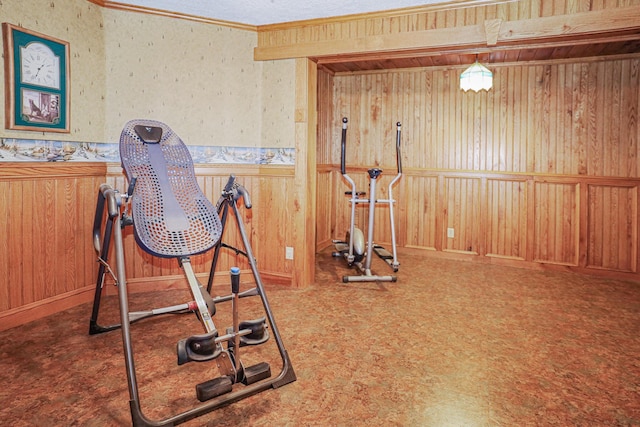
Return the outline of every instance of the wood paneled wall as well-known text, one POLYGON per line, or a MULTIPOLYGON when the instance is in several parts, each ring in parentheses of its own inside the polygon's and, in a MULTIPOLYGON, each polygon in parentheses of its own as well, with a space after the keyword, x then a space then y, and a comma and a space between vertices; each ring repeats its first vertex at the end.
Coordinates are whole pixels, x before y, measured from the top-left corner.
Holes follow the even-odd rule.
MULTIPOLYGON (((93 299, 97 269, 96 256, 92 241, 92 231, 99 185, 106 182, 123 192, 126 188, 120 166, 100 163, 70 164, 46 163, 3 163, 0 171, 0 257, 0 330, 7 329, 93 299)), ((293 166, 197 166, 196 171, 200 185, 209 199, 216 203, 230 173, 234 173, 250 193, 254 207, 249 211, 241 204, 240 209, 262 277, 266 282, 291 285, 293 261, 285 259, 285 246, 292 246, 292 230, 288 226, 292 213, 293 166)), ((132 230, 129 226, 125 231, 125 256, 128 281, 132 292, 186 286, 183 273, 175 260, 151 257, 135 245, 132 230)), ((236 264, 249 275, 249 266, 245 259, 231 251, 223 251, 219 264, 217 280, 228 283, 228 269, 236 264)), ((212 252, 192 258, 194 269, 204 282, 208 276, 212 252)), ((240 248, 240 239, 234 219, 230 217, 224 237, 225 242, 240 248)), ((107 293, 116 293, 115 287, 106 286, 107 293)))
MULTIPOLYGON (((298 56, 299 51, 309 49, 308 56, 321 56, 330 52, 336 53, 345 49, 352 51, 364 50, 375 51, 365 46, 367 38, 400 34, 408 35, 402 43, 411 39, 410 33, 430 30, 479 25, 483 27, 486 20, 500 19, 506 21, 515 21, 532 19, 640 5, 640 0, 492 0, 477 0, 475 1, 453 1, 435 5, 427 5, 413 8, 399 9, 396 13, 386 12, 311 21, 303 21, 297 24, 278 24, 261 26, 258 30, 258 47, 255 54, 261 59, 274 59, 274 57, 288 57, 294 51, 293 57, 298 56), (349 46, 338 42, 359 40, 357 45, 349 46)), ((383 50, 386 46, 375 46, 379 50, 383 50)), ((431 41, 423 40, 427 45, 431 41)), ((384 53, 379 56, 384 60, 384 53)))
MULTIPOLYGON (((364 191, 367 187, 366 168, 376 166, 385 169, 380 187, 384 196, 387 183, 395 173, 395 121, 402 121, 403 165, 406 173, 393 193, 398 201, 398 240, 401 245, 445 253, 467 255, 486 260, 535 265, 550 264, 566 266, 590 272, 623 272, 638 277, 638 186, 640 182, 640 129, 637 122, 640 109, 640 58, 572 63, 547 63, 495 67, 493 88, 488 92, 462 92, 458 86, 459 69, 418 69, 329 75, 321 71, 319 80, 332 90, 320 101, 320 117, 331 116, 331 134, 318 139, 319 206, 331 207, 333 214, 318 215, 318 248, 326 247, 332 238, 341 238, 348 224, 349 208, 344 192, 348 187, 339 174, 341 117, 348 116, 347 157, 348 171, 364 191), (453 228, 454 238, 446 237, 448 228, 453 228)), ((381 214, 376 220, 377 243, 390 242, 387 209, 380 207, 381 214)), ((359 214, 360 226, 366 226, 366 216, 359 214)))
MULTIPOLYGON (((344 74, 333 76, 332 141, 339 141, 341 129, 340 122, 342 116, 349 117, 348 156, 352 165, 394 165, 395 121, 402 121, 405 165, 411 168, 430 168, 595 176, 640 177, 638 149, 638 85, 640 81, 640 59, 558 64, 494 67, 494 88, 487 92, 466 92, 459 90, 459 74, 463 69, 430 69, 344 74)), ((320 149, 318 163, 336 163, 339 159, 339 143, 320 149)))
POLYGON ((92 245, 92 227, 98 186, 103 182, 106 168, 103 164, 91 164, 69 165, 53 163, 36 164, 32 163, 3 163, 0 171, 0 266, 0 329, 5 329, 41 316, 48 304, 57 304, 58 309, 67 308, 88 297, 86 286, 94 280, 95 255, 92 245))

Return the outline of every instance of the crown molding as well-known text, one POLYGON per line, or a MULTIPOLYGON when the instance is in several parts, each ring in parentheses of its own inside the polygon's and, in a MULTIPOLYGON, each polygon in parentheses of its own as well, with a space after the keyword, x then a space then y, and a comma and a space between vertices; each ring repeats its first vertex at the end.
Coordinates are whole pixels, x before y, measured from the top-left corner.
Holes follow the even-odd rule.
POLYGON ((191 21, 228 27, 238 29, 252 31, 257 31, 257 27, 254 25, 243 24, 195 15, 181 13, 135 5, 128 4, 107 0, 86 0, 89 2, 105 8, 124 11, 141 13, 191 21))

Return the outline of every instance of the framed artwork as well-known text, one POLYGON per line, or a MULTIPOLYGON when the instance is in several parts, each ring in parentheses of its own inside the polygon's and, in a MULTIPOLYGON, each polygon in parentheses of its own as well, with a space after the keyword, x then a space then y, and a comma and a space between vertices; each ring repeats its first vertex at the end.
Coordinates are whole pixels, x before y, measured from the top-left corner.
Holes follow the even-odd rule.
POLYGON ((5 72, 5 127, 9 129, 69 133, 69 43, 64 41, 7 23, 2 23, 4 42, 5 72))

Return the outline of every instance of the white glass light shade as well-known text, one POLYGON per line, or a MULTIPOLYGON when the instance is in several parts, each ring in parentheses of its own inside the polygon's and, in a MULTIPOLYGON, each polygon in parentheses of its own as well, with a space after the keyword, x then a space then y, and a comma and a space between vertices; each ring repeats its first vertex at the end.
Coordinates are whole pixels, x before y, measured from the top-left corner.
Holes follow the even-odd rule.
POLYGON ((477 61, 464 71, 460 76, 460 88, 466 92, 470 89, 476 92, 483 90, 489 90, 492 86, 493 77, 491 71, 477 61))

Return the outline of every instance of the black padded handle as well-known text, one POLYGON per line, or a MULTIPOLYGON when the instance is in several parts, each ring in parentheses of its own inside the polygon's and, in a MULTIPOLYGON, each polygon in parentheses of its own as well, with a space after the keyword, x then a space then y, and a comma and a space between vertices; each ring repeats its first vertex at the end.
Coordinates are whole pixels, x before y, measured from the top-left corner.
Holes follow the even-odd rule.
POLYGON ((400 148, 401 144, 401 122, 398 121, 396 125, 397 125, 396 147, 397 163, 397 167, 398 173, 402 173, 402 169, 401 150, 400 148))
POLYGON ((246 188, 237 182, 235 175, 231 174, 229 177, 228 181, 224 188, 224 193, 232 193, 235 189, 234 199, 237 200, 241 197, 244 199, 244 204, 247 209, 251 209, 252 205, 249 193, 246 188))
POLYGON ((342 121, 343 123, 342 127, 341 148, 341 173, 343 176, 346 172, 346 164, 345 166, 346 158, 346 141, 347 125, 348 121, 347 117, 343 117, 342 121))
POLYGON ((228 181, 224 188, 224 191, 228 193, 232 191, 234 183, 235 183, 235 175, 231 174, 228 179, 228 181))
POLYGON ((240 269, 237 267, 231 267, 230 272, 231 286, 232 290, 232 294, 236 295, 239 294, 240 284, 240 269))

